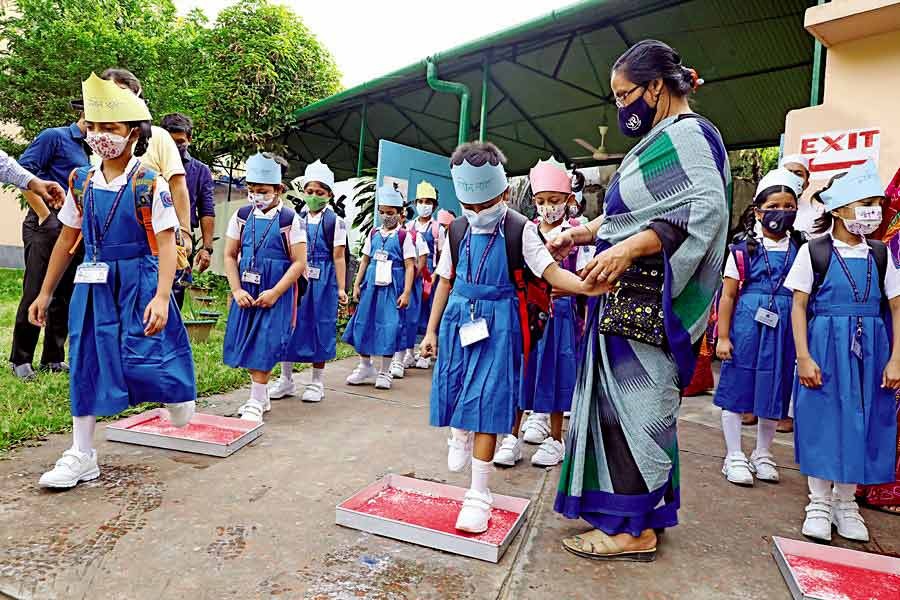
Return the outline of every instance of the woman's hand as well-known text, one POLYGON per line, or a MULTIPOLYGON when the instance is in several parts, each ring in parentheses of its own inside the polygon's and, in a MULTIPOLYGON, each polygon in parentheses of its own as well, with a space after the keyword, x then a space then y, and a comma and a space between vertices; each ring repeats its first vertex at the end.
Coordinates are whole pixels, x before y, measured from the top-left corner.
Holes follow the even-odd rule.
POLYGON ((354 285, 353 292, 353 298, 354 302, 358 303, 360 299, 361 295, 361 287, 359 283, 355 283, 354 285))
POLYGON ((52 299, 49 295, 40 294, 29 307, 28 314, 28 319, 31 324, 40 327, 44 327, 46 324, 46 316, 49 305, 52 299))
POLYGON ((574 229, 569 229, 564 231, 554 239, 547 242, 546 247, 555 260, 559 261, 565 259, 576 245, 573 233, 574 229))
POLYGON ((600 296, 608 293, 612 290, 613 286, 606 282, 596 282, 592 283, 586 280, 581 283, 581 289, 578 294, 593 297, 600 296))
POLYGON ((900 389, 900 360, 890 360, 884 370, 882 387, 889 389, 900 389))
POLYGON ((261 308, 271 308, 278 300, 281 296, 274 289, 268 289, 261 293, 254 302, 254 306, 261 308))
POLYGON ((822 387, 822 374, 820 369, 816 362, 809 356, 804 358, 798 358, 798 374, 801 385, 808 388, 815 389, 822 387))
POLYGON ((729 338, 719 338, 716 347, 716 356, 721 360, 732 360, 733 344, 729 338))
POLYGON ((409 293, 403 292, 399 297, 397 301, 397 309, 406 309, 409 305, 410 297, 409 293))
POLYGON ((244 309, 252 307, 254 304, 254 300, 252 296, 245 290, 241 288, 233 291, 232 295, 239 307, 244 309))
POLYGON ((345 290, 339 290, 338 295, 338 301, 340 305, 345 306, 349 303, 349 298, 345 290))
POLYGON ((585 279, 588 283, 605 282, 611 285, 615 283, 624 271, 632 265, 635 257, 627 240, 614 245, 599 254, 587 264, 583 271, 586 275, 585 279))
POLYGON ((166 296, 155 295, 145 309, 143 321, 145 325, 144 335, 149 337, 158 333, 164 329, 168 319, 169 302, 170 298, 166 296))
POLYGON ((436 357, 437 351, 437 337, 435 333, 427 332, 420 345, 420 356, 424 358, 429 358, 436 357))

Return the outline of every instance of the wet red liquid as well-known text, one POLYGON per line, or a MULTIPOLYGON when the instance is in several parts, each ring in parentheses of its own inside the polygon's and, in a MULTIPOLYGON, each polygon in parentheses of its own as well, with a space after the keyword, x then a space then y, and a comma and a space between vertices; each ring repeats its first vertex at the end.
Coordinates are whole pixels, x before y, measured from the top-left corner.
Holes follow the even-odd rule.
POLYGON ((825 600, 897 600, 900 596, 900 575, 888 573, 789 554, 785 554, 786 559, 796 575, 798 583, 805 594, 825 600))
POLYGON ((347 509, 427 528, 432 530, 499 545, 510 531, 520 515, 510 511, 493 508, 488 530, 481 534, 472 534, 456 530, 455 525, 457 517, 462 505, 461 501, 427 495, 389 487, 370 499, 351 499, 342 506, 347 509))
POLYGON ((221 444, 227 444, 233 442, 243 435, 244 431, 206 424, 197 424, 191 423, 182 428, 175 427, 168 421, 159 416, 129 428, 132 431, 157 434, 172 437, 221 444))

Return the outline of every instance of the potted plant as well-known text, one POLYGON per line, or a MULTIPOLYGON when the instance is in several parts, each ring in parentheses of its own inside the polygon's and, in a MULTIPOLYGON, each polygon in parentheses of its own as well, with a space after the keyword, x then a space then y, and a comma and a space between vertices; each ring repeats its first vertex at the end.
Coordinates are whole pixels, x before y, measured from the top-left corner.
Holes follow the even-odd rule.
POLYGON ((183 311, 183 322, 188 333, 189 339, 193 342, 203 342, 208 340, 213 329, 217 324, 219 313, 214 313, 210 311, 194 311, 194 305, 195 299, 190 293, 185 296, 185 307, 183 311), (216 315, 212 319, 211 315, 216 315))

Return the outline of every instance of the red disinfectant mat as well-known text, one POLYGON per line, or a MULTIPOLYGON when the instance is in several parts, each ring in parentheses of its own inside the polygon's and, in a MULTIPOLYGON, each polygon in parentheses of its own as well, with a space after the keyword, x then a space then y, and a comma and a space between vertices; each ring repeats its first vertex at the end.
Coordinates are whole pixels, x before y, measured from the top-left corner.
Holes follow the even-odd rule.
POLYGON ((106 425, 106 436, 108 440, 223 457, 228 456, 261 435, 263 424, 238 419, 198 413, 194 415, 189 424, 181 428, 176 427, 168 421, 168 415, 166 409, 155 409, 106 425))
POLYGON ((466 490, 459 487, 397 475, 390 475, 361 490, 337 506, 336 519, 338 524, 400 540, 493 562, 498 562, 525 520, 529 500, 493 494, 494 504, 488 530, 481 534, 472 534, 456 530, 455 524, 466 490))
POLYGON ((774 541, 773 554, 789 588, 796 600, 900 600, 900 559, 874 554, 776 537, 774 541))

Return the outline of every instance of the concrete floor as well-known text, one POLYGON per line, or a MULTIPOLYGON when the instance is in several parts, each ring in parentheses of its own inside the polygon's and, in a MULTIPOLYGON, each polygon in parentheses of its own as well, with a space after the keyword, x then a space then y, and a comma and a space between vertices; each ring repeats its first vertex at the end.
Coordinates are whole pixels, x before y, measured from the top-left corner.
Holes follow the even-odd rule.
MULTIPOLYGON (((0 464, 0 597, 54 599, 261 598, 410 599, 787 598, 789 594, 769 553, 772 535, 799 538, 806 484, 792 463, 788 435, 774 450, 782 466, 782 483, 745 489, 726 484, 720 474, 722 446, 717 410, 709 408, 709 398, 687 399, 681 424, 682 498, 681 525, 665 534, 655 564, 595 563, 565 553, 559 539, 586 529, 585 523, 563 519, 552 511, 558 472, 533 468, 525 462, 515 469, 496 472, 494 491, 533 499, 533 513, 500 564, 493 565, 334 526, 335 504, 388 471, 465 485, 466 477, 446 473, 444 432, 427 427, 429 373, 415 371, 388 393, 342 385, 354 362, 346 361, 327 368, 327 400, 318 406, 287 400, 275 402, 262 437, 230 458, 222 459, 113 443, 100 442, 102 478, 67 492, 45 492, 36 487, 37 478, 71 442, 66 435, 53 436, 39 446, 18 449, 0 464)), ((841 546, 900 555, 900 518, 865 510, 874 541, 866 546, 840 542, 841 546)), ((245 390, 211 399, 204 411, 230 415, 245 398, 245 390)))

